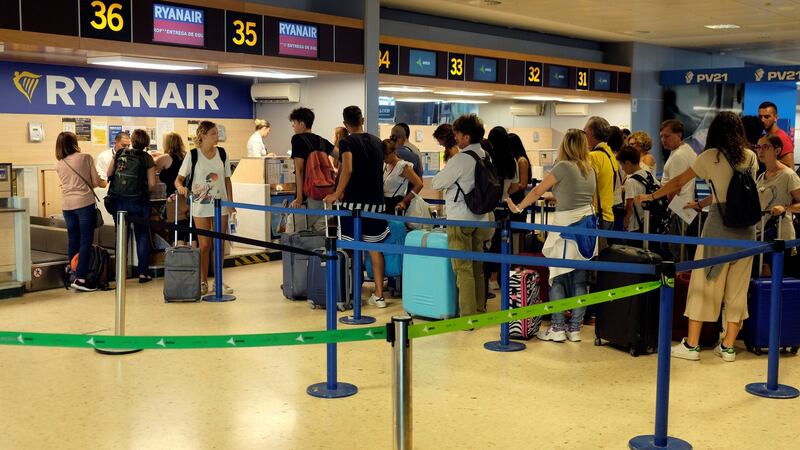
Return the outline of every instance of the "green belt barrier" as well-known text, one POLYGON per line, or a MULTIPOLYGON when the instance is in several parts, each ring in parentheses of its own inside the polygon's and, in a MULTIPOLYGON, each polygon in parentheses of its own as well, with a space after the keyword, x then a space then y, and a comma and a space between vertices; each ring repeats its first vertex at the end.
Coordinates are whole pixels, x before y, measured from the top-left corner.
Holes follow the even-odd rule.
POLYGON ((439 321, 431 323, 419 324, 410 326, 408 330, 409 339, 436 335, 450 332, 466 330, 498 324, 514 320, 519 320, 574 309, 629 297, 659 289, 663 283, 659 281, 652 281, 593 293, 519 308, 439 321))
MULTIPOLYGON (((0 345, 114 349, 188 349, 287 346, 378 340, 386 340, 386 327, 381 326, 344 330, 208 336, 118 336, 21 332, 0 332, 0 345)), ((409 326, 409 338, 416 338, 500 324, 508 321, 524 319, 629 297, 658 289, 662 283, 658 281, 653 281, 520 308, 409 326)))

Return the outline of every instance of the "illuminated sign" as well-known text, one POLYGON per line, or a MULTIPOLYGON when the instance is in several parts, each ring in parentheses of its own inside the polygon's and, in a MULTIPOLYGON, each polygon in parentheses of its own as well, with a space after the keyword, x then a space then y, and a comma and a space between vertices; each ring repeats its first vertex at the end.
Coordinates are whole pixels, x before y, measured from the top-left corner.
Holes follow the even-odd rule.
POLYGON ((204 11, 199 9, 155 3, 153 3, 153 42, 201 47, 205 46, 205 20, 204 11))
POLYGON ((261 55, 263 54, 262 43, 262 30, 263 24, 262 17, 257 15, 231 12, 229 11, 226 15, 227 26, 226 27, 226 51, 261 55))
POLYGON ((117 1, 99 0, 81 0, 80 9, 80 33, 82 37, 111 40, 126 41, 131 41, 131 18, 130 2, 121 0, 117 1))
POLYGON ((473 81, 497 82, 498 68, 497 60, 490 58, 475 57, 473 64, 473 81))
POLYGON ((283 56, 293 56, 316 59, 318 56, 318 27, 314 25, 309 25, 291 22, 280 21, 279 26, 278 45, 279 43, 278 53, 283 56))
POLYGON ((414 49, 409 49, 409 74, 433 77, 437 76, 437 57, 436 52, 414 49))

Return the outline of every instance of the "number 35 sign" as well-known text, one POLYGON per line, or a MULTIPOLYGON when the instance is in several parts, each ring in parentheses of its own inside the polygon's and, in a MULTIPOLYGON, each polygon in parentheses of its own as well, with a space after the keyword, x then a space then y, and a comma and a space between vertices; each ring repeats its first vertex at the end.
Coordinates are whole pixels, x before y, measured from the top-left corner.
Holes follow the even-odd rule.
POLYGON ((81 37, 123 41, 131 42, 131 8, 129 0, 81 0, 80 21, 81 37))

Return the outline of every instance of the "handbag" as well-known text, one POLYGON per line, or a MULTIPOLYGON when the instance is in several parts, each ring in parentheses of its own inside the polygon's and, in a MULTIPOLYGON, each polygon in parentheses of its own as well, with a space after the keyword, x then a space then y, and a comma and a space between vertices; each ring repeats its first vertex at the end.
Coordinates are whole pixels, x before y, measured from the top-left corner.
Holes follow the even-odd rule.
MULTIPOLYGON (((409 217, 426 218, 432 218, 429 205, 420 195, 412 191, 413 197, 406 211, 405 215, 409 217)), ((423 224, 415 223, 407 223, 407 227, 413 229, 423 229, 423 224)))
MULTIPOLYGON (((64 163, 66 165, 85 183, 94 196, 97 202, 99 202, 99 198, 95 192, 91 184, 77 171, 69 164, 64 160, 62 160, 64 163)), ((104 225, 104 221, 102 213, 99 209, 95 203, 95 214, 96 212, 95 228, 99 228, 104 225)), ((108 204, 109 196, 105 196, 104 203, 108 210, 108 204)))

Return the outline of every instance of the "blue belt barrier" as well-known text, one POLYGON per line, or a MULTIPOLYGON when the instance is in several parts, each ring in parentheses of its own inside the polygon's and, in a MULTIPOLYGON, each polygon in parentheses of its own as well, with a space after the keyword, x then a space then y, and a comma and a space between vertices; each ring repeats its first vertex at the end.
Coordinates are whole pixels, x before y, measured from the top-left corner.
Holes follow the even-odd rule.
POLYGON ((687 261, 676 264, 676 271, 682 271, 693 270, 730 262, 752 256, 773 251, 772 250, 772 244, 766 244, 760 243, 760 246, 753 248, 741 250, 736 252, 716 257, 692 261, 687 261))
POLYGON ((414 217, 409 217, 378 213, 362 212, 361 217, 366 218, 377 219, 389 221, 395 221, 407 223, 417 223, 444 226, 474 227, 479 228, 498 228, 498 223, 491 221, 476 221, 454 220, 434 219, 414 217))
POLYGON ((293 214, 301 215, 322 216, 338 216, 343 217, 352 215, 350 210, 324 210, 295 208, 289 208, 270 206, 250 204, 234 202, 222 201, 222 206, 225 206, 237 208, 263 211, 267 212, 293 214))

